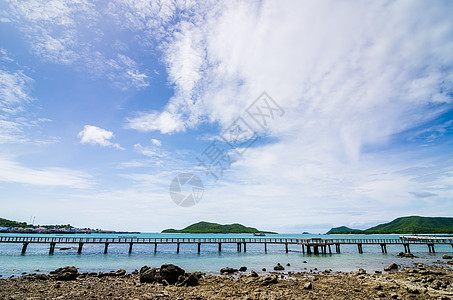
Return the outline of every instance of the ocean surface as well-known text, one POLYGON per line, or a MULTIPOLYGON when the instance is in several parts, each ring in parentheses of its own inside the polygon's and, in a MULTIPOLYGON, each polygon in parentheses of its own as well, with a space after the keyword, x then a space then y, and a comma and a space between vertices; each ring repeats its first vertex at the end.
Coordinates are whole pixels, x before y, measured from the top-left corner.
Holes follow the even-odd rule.
MULTIPOLYGON (((427 264, 435 264, 440 262, 444 253, 452 254, 453 248, 449 245, 435 245, 436 253, 430 254, 426 245, 411 245, 411 252, 419 258, 398 258, 396 254, 404 250, 403 245, 387 245, 388 254, 382 254, 379 245, 363 245, 364 254, 359 254, 356 245, 342 245, 340 254, 335 253, 335 247, 332 247, 332 255, 314 255, 302 254, 301 245, 289 245, 289 253, 286 253, 284 245, 275 245, 267 244, 268 252, 264 253, 264 244, 247 244, 247 252, 237 252, 236 244, 222 244, 222 251, 218 252, 217 244, 201 244, 201 254, 197 254, 197 244, 181 244, 179 254, 176 253, 176 245, 159 245, 157 253, 154 253, 154 246, 134 244, 132 254, 128 253, 129 245, 109 244, 108 254, 104 254, 104 244, 94 245, 85 244, 81 255, 77 255, 77 245, 57 244, 54 255, 48 255, 49 244, 29 244, 25 255, 21 255, 22 243, 12 244, 0 243, 0 274, 3 278, 13 276, 20 276, 26 273, 46 273, 61 267, 71 265, 78 267, 80 272, 106 272, 122 268, 130 272, 145 265, 157 267, 165 263, 175 264, 190 272, 195 271, 202 271, 207 273, 218 274, 220 269, 224 267, 238 268, 245 265, 249 270, 261 271, 263 267, 272 272, 274 266, 279 263, 285 266, 285 272, 292 271, 321 271, 328 269, 335 271, 350 271, 362 268, 370 272, 381 270, 393 262, 405 266, 409 266, 416 262, 421 262, 427 264), (71 247, 71 250, 59 250, 64 247, 71 247)), ((175 234, 143 233, 141 234, 79 234, 63 235, 49 234, 43 236, 50 237, 55 236, 62 237, 102 237, 179 238, 255 238, 252 234, 175 234)), ((261 238, 291 238, 308 239, 312 238, 335 239, 345 238, 350 239, 383 238, 398 239, 400 235, 320 235, 298 234, 268 235, 261 238)), ((21 234, 25 236, 38 236, 35 234, 21 234)), ((4 236, 20 234, 0 234, 4 236)))

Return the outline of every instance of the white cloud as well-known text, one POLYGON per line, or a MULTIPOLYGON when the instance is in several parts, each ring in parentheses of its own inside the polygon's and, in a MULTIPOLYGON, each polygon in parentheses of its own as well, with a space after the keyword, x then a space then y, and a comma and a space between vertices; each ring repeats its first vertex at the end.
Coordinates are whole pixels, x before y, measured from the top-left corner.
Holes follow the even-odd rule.
POLYGON ((27 184, 39 186, 67 187, 74 188, 78 188, 82 189, 91 187, 93 183, 91 176, 85 172, 77 171, 65 168, 52 167, 46 168, 32 168, 26 167, 10 159, 6 158, 0 157, 0 181, 14 183, 27 184))
POLYGON ((160 140, 156 139, 151 139, 152 144, 156 146, 160 147, 162 146, 162 142, 160 140))
POLYGON ((166 111, 161 113, 154 111, 147 113, 141 113, 136 117, 127 119, 126 128, 135 129, 139 131, 147 132, 149 131, 158 130, 163 134, 176 132, 185 130, 185 124, 181 121, 179 116, 170 111, 166 111))
POLYGON ((80 139, 80 143, 85 143, 95 145, 97 144, 103 147, 111 147, 115 148, 119 150, 125 150, 120 145, 116 143, 112 143, 110 140, 114 138, 114 134, 110 131, 94 126, 90 125, 85 125, 83 130, 77 135, 80 139))
POLYGON ((104 30, 110 30, 111 26, 107 15, 103 14, 104 9, 99 9, 98 4, 85 0, 71 1, 67 0, 47 1, 28 0, 20 2, 8 0, 2 13, 10 22, 15 24, 25 35, 34 53, 44 60, 49 62, 71 66, 96 78, 105 77, 109 78, 115 86, 123 90, 131 88, 142 89, 147 87, 149 78, 140 68, 133 58, 126 56, 118 46, 118 42, 111 45, 111 49, 106 49, 105 45, 109 45, 110 41, 104 39, 105 35, 104 30))
MULTIPOLYGON (((239 206, 243 209, 243 218, 251 219, 252 211, 259 210, 261 216, 254 221, 276 219, 275 224, 292 222, 311 223, 320 222, 313 217, 319 212, 329 216, 332 222, 342 222, 345 215, 351 216, 351 223, 363 220, 388 220, 399 215, 413 212, 424 213, 427 199, 411 196, 409 192, 427 189, 436 194, 430 201, 447 201, 446 192, 453 189, 446 173, 419 186, 413 174, 405 174, 400 171, 415 165, 430 165, 437 155, 433 149, 426 158, 416 150, 387 149, 398 134, 425 124, 451 108, 453 79, 451 71, 453 64, 453 20, 450 16, 452 7, 442 2, 431 3, 398 1, 387 3, 322 1, 314 3, 306 1, 274 2, 233 1, 219 3, 208 13, 204 11, 175 26, 163 50, 170 82, 175 85, 175 95, 162 112, 144 113, 128 120, 128 127, 142 131, 179 132, 196 127, 202 122, 218 122, 224 128, 244 112, 245 108, 263 91, 267 91, 286 111, 285 116, 269 125, 268 135, 277 138, 275 145, 261 146, 250 150, 243 160, 233 165, 231 171, 225 172, 225 186, 220 185, 207 192, 206 212, 234 210, 239 206), (389 216, 390 209, 395 215, 389 216)), ((451 169, 452 162, 446 160, 446 165, 451 169)), ((442 209, 436 214, 446 214, 442 209)))

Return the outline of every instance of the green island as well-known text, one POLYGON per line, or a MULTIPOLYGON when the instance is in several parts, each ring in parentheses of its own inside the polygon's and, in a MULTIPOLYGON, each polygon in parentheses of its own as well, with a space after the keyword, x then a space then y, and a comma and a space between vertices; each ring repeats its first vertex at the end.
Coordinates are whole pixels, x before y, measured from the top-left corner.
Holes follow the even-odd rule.
POLYGON ((202 221, 197 223, 196 223, 186 227, 186 228, 178 230, 179 229, 166 229, 161 232, 164 233, 259 233, 272 234, 276 234, 275 232, 261 231, 255 228, 251 227, 247 227, 243 225, 237 223, 224 225, 220 224, 202 221))
POLYGON ((453 218, 447 217, 431 217, 409 216, 407 217, 400 217, 390 222, 378 225, 365 230, 353 229, 343 226, 330 229, 326 234, 393 234, 391 233, 400 234, 453 234, 453 218))

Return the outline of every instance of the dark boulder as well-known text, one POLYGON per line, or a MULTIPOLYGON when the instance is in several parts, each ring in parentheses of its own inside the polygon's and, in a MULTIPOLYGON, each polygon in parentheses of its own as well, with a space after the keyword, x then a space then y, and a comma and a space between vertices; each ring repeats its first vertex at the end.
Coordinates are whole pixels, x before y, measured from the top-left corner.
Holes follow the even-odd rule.
POLYGON ((160 275, 162 279, 162 280, 166 280, 169 284, 175 284, 178 280, 179 276, 184 275, 185 271, 179 267, 171 264, 165 264, 161 266, 160 271, 160 275))
POLYGON ((140 271, 140 282, 144 283, 148 283, 159 282, 161 278, 160 275, 160 270, 156 268, 144 267, 142 267, 140 271))
POLYGON ((274 270, 278 271, 285 270, 285 268, 279 263, 278 262, 277 266, 274 267, 274 270))
POLYGON ((79 275, 77 268, 76 268, 73 266, 66 266, 68 267, 59 268, 54 271, 49 272, 51 273, 56 280, 75 280, 79 275))
POLYGON ((445 259, 452 259, 452 256, 450 255, 445 254, 445 256, 444 254, 442 258, 445 259))
POLYGON ((240 270, 238 271, 243 272, 247 271, 247 267, 245 266, 243 266, 238 269, 240 270))
POLYGON ((251 273, 251 277, 258 277, 258 274, 254 271, 252 269, 251 273))
POLYGON ((398 265, 395 263, 391 263, 389 266, 384 268, 385 271, 389 271, 398 270, 398 265))
POLYGON ((227 267, 226 268, 222 268, 220 271, 221 274, 231 274, 237 272, 238 272, 238 270, 233 268, 227 267))
POLYGON ((195 286, 199 284, 199 280, 196 274, 191 274, 185 278, 183 282, 185 286, 195 286))

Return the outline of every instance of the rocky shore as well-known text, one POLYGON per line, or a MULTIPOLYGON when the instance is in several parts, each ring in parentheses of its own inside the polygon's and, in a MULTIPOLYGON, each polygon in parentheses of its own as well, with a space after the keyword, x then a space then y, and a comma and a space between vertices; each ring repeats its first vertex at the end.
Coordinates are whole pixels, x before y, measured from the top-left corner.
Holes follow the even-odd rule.
POLYGON ((239 269, 225 268, 220 276, 203 274, 199 272, 189 273, 174 265, 163 265, 159 268, 142 267, 140 271, 129 273, 122 269, 106 273, 79 273, 76 267, 64 267, 47 274, 32 274, 18 278, 0 279, 0 299, 227 299, 391 299, 453 299, 453 269, 447 264, 435 267, 417 264, 409 268, 401 269, 397 264, 393 264, 384 271, 370 274, 362 269, 346 273, 342 272, 335 273, 328 270, 296 273, 288 272, 280 272, 258 273, 245 267, 239 269))

